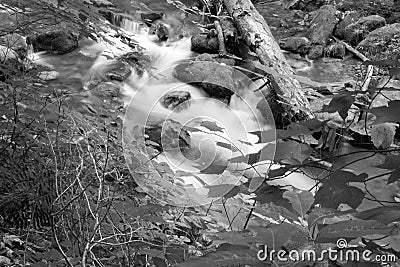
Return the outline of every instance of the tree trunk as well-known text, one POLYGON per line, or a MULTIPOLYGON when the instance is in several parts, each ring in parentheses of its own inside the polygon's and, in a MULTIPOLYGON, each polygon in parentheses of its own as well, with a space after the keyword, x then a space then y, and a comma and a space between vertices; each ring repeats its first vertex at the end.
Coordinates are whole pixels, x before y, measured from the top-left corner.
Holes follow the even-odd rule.
POLYGON ((273 69, 271 73, 278 86, 268 87, 262 90, 263 93, 267 99, 271 109, 273 112, 277 126, 287 125, 291 121, 301 119, 307 119, 313 117, 311 112, 306 111, 309 107, 309 103, 305 96, 300 84, 293 76, 295 72, 287 62, 279 46, 275 40, 266 22, 253 5, 250 0, 223 0, 226 8, 233 19, 241 35, 251 50, 257 54, 259 61, 269 69, 273 69), (282 104, 282 100, 287 103, 289 101, 288 105, 282 104))

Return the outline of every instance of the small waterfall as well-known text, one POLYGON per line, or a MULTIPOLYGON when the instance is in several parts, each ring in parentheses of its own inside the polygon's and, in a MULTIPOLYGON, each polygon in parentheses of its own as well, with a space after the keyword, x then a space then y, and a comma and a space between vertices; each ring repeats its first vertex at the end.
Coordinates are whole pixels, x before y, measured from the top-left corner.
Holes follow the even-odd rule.
POLYGON ((111 12, 110 15, 110 22, 114 25, 119 27, 121 26, 121 22, 123 18, 124 17, 120 14, 118 14, 111 12))
POLYGON ((111 13, 109 19, 112 24, 123 29, 128 32, 134 34, 141 34, 140 30, 145 28, 145 25, 136 21, 136 19, 132 16, 128 14, 115 13, 111 13))
POLYGON ((140 32, 143 27, 144 26, 139 23, 134 21, 124 17, 124 18, 121 19, 120 23, 120 27, 125 30, 131 33, 136 34, 140 34, 140 32))

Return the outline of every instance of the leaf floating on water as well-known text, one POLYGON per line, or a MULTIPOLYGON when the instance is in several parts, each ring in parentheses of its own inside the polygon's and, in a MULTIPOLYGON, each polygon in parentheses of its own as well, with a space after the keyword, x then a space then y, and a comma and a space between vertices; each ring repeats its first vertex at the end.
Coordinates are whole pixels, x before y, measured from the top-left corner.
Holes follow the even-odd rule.
POLYGON ((223 130, 224 128, 219 127, 216 122, 206 121, 202 121, 204 122, 201 122, 200 126, 204 127, 211 131, 218 132, 223 132, 223 130))

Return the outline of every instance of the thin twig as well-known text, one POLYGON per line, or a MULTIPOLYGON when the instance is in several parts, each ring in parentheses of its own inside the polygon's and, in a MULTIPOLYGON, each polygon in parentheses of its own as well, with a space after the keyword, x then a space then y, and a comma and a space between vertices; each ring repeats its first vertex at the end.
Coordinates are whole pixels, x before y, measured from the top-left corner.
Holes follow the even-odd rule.
POLYGON ((219 45, 219 55, 223 57, 224 56, 227 54, 225 44, 225 40, 222 28, 218 20, 214 21, 215 29, 217 32, 218 39, 219 45))

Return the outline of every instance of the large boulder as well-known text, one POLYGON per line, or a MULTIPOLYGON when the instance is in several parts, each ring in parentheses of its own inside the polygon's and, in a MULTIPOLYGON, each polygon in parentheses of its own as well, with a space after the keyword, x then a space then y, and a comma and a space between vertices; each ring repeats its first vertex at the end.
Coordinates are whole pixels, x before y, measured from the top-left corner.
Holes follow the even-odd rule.
POLYGON ((218 98, 228 98, 235 93, 231 90, 236 88, 236 83, 233 76, 232 70, 224 64, 220 64, 215 61, 210 59, 209 61, 196 60, 189 62, 185 62, 180 64, 176 66, 173 73, 174 77, 175 77, 181 81, 195 85, 201 87, 205 92, 211 96, 218 98))
POLYGON ((54 54, 65 54, 70 52, 76 49, 79 44, 78 39, 78 35, 71 31, 67 30, 57 30, 59 31, 54 31, 43 33, 34 36, 30 36, 26 39, 28 44, 32 44, 34 51, 38 52, 39 51, 45 51, 54 54))
POLYGON ((338 22, 338 18, 336 14, 337 12, 336 8, 332 5, 323 5, 320 9, 316 11, 311 14, 312 20, 311 18, 309 37, 311 44, 317 44, 325 46, 328 39, 332 34, 338 22))
POLYGON ((400 23, 396 23, 394 24, 390 24, 383 27, 377 29, 368 34, 366 38, 361 42, 357 45, 356 49, 366 55, 369 59, 374 60, 400 58, 400 53, 399 49, 400 45, 400 23))
POLYGON ((370 15, 372 16, 363 17, 358 20, 358 21, 347 26, 344 31, 344 37, 345 41, 349 43, 354 46, 355 46, 360 42, 372 31, 378 28, 385 26, 386 22, 385 18, 382 17, 378 15, 370 15))

